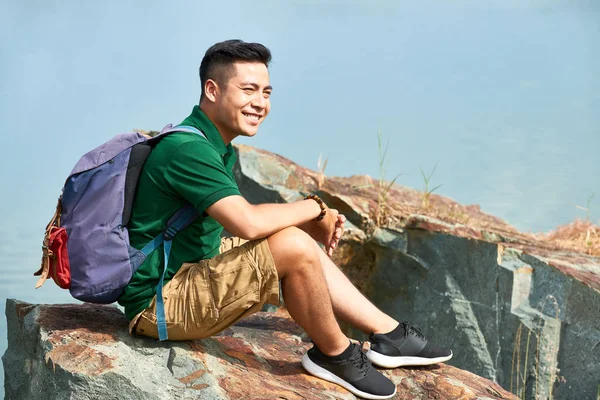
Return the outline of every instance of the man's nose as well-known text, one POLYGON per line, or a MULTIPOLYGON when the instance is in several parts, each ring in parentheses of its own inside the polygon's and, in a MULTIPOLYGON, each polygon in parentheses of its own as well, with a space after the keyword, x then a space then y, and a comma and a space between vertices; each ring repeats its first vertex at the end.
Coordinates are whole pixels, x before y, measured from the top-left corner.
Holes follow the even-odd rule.
POLYGON ((258 95, 254 97, 252 104, 255 107, 262 109, 266 108, 266 105, 268 101, 262 94, 258 94, 258 95))

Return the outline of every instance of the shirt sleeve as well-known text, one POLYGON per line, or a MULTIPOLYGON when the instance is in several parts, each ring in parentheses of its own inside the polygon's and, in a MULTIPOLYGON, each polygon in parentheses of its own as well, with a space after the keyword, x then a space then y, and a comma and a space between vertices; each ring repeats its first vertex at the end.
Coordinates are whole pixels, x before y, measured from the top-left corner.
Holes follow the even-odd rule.
POLYGON ((207 208, 219 200, 232 195, 241 195, 237 184, 227 171, 222 158, 213 146, 205 141, 191 141, 183 144, 175 151, 169 163, 165 176, 175 192, 181 196, 195 207, 201 215, 207 208))

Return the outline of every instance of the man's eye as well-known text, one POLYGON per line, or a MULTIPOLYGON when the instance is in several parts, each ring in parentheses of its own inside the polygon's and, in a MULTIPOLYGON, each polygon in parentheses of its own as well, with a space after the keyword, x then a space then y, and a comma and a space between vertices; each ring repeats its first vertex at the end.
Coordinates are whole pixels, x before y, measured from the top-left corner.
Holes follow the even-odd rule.
POLYGON ((254 90, 254 88, 248 87, 247 88, 243 88, 244 91, 248 93, 252 93, 254 90))
POLYGON ((263 95, 265 98, 270 98, 271 94, 271 92, 264 92, 263 95))

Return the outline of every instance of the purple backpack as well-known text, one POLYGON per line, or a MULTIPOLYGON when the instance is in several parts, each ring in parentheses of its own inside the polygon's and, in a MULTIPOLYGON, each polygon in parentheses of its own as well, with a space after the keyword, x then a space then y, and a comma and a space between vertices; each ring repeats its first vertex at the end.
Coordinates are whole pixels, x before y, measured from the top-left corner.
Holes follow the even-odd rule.
POLYGON ((148 255, 162 244, 165 255, 164 269, 157 290, 157 315, 159 322, 159 334, 161 340, 167 339, 162 294, 162 287, 172 240, 177 233, 193 222, 197 216, 196 210, 190 205, 179 210, 170 218, 164 231, 140 250, 131 247, 127 227, 129 222, 138 181, 143 166, 155 144, 169 134, 183 131, 205 135, 193 127, 167 125, 157 137, 149 138, 136 132, 119 135, 84 155, 75 166, 65 183, 59 204, 62 208, 58 225, 66 229, 68 261, 70 265, 70 294, 81 301, 106 304, 116 301, 130 281, 133 275, 148 255))

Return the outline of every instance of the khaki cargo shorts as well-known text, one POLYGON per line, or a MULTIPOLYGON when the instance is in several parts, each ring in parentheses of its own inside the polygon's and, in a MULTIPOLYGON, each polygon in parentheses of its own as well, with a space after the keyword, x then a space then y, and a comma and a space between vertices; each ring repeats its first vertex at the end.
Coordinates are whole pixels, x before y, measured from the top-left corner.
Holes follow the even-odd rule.
MULTIPOLYGON (((198 263, 185 263, 170 281, 163 287, 164 306, 169 340, 191 340, 209 337, 225 329, 245 317, 260 310, 265 303, 279 305, 279 285, 277 271, 266 239, 248 241, 238 238, 222 238, 219 254, 211 259, 203 260, 198 263)), ((158 338, 155 310, 156 296, 148 308, 136 316, 131 322, 129 328, 131 333, 158 338)))

